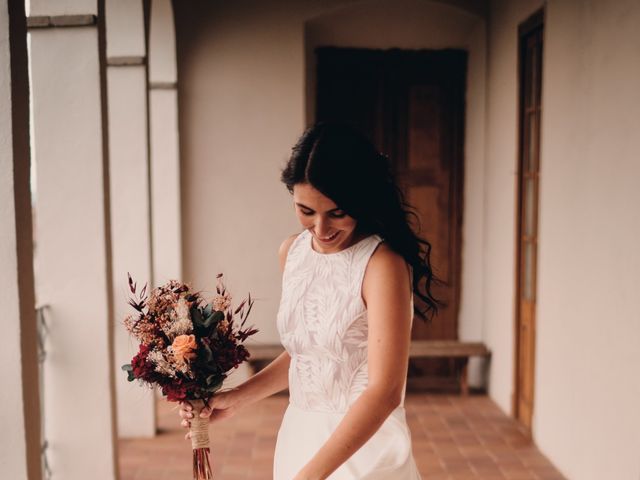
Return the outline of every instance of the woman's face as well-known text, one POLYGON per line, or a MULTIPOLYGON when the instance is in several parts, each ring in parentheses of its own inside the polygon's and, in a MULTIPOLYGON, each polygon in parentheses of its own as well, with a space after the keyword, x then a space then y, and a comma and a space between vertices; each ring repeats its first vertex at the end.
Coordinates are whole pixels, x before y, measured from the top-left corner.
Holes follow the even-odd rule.
POLYGON ((316 241, 316 249, 322 253, 333 253, 348 247, 352 242, 354 235, 357 221, 338 208, 335 203, 308 183, 294 184, 293 191, 293 197, 295 210, 301 225, 311 232, 316 241))

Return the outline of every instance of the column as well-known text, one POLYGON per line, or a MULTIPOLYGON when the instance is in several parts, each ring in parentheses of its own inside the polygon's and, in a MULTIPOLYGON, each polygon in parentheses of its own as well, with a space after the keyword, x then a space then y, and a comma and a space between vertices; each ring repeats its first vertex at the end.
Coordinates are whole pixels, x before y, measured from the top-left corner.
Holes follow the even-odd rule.
POLYGON ((137 351, 137 343, 133 342, 121 323, 125 315, 133 312, 127 301, 129 294, 127 275, 128 271, 141 287, 146 282, 152 283, 151 268, 151 244, 149 198, 147 80, 145 30, 142 0, 106 0, 107 76, 109 123, 109 157, 112 257, 115 323, 114 327, 116 391, 117 395, 118 433, 120 437, 149 437, 155 435, 155 403, 152 391, 140 387, 137 382, 131 383, 120 367, 131 360, 137 351))
POLYGON ((149 50, 150 130, 151 180, 152 240, 154 282, 156 286, 173 278, 182 280, 182 254, 180 200, 180 169, 178 137, 177 83, 175 33, 172 7, 170 0, 151 0, 149 50))
POLYGON ((32 151, 37 173, 37 188, 35 234, 37 240, 36 269, 36 293, 40 304, 46 304, 49 329, 44 377, 45 403, 45 431, 50 447, 49 461, 54 478, 69 480, 111 480, 117 478, 116 457, 116 438, 111 261, 109 210, 109 177, 104 55, 103 1, 67 0, 63 2, 32 0, 28 14, 29 61, 31 89, 32 151))
POLYGON ((33 274, 33 244, 31 218, 28 100, 27 46, 24 4, 0 0, 0 104, 8 108, 0 108, 0 266, 0 292, 2 343, 0 350, 0 360, 2 367, 2 385, 0 389, 0 409, 2 413, 2 435, 0 439, 0 469, 3 478, 22 480, 38 480, 42 479, 40 465, 40 419, 34 287, 33 274))

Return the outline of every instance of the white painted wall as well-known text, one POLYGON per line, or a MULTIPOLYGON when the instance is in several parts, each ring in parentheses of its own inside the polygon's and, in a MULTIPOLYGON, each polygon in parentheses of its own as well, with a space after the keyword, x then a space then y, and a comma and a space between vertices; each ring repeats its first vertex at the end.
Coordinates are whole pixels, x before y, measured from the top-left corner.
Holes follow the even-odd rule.
POLYGON ((92 0, 25 0, 26 10, 27 16, 43 16, 66 15, 80 15, 97 14, 97 0, 92 0))
MULTIPOLYGON (((640 373, 640 302, 637 293, 640 258, 637 247, 640 226, 638 182, 640 171, 637 119, 640 114, 640 38, 636 26, 640 20, 640 5, 632 0, 579 2, 567 1, 547 2, 544 44, 540 192, 538 296, 533 434, 537 445, 568 478, 578 480, 612 479, 637 480, 640 476, 640 373)), ((485 340, 493 351, 489 393, 506 412, 510 412, 513 387, 516 184, 517 158, 517 26, 542 5, 536 1, 511 2, 506 0, 491 2, 489 41, 485 210, 485 340)))
POLYGON ((27 480, 27 463, 26 434, 24 420, 25 415, 23 399, 23 374, 21 362, 21 338, 20 301, 17 281, 18 273, 14 192, 14 180, 13 135, 11 101, 11 84, 8 5, 7 0, 0 0, 0 104, 10 107, 0 109, 0 266, 0 304, 2 308, 0 319, 0 327, 3 333, 3 346, 0 350, 0 364, 11 367, 4 369, 2 375, 3 387, 0 391, 0 416, 3 434, 0 438, 0 470, 7 479, 27 480))
POLYGON ((149 78, 151 82, 177 82, 176 50, 174 18, 171 0, 151 0, 151 13, 149 37, 149 78))
MULTIPOLYGON (((182 150, 185 277, 202 288, 212 288, 214 274, 221 270, 227 274, 230 286, 240 297, 249 291, 258 298, 251 315, 260 330, 256 342, 278 342, 275 320, 280 294, 280 273, 277 260, 278 247, 284 238, 301 229, 294 214, 290 196, 279 180, 279 171, 290 154, 290 149, 306 125, 307 95, 313 95, 314 87, 304 82, 314 77, 312 65, 305 57, 311 55, 315 46, 324 45, 383 48, 464 48, 469 50, 469 64, 465 148, 465 206, 463 236, 463 279, 460 324, 460 336, 464 339, 482 339, 482 266, 483 216, 485 32, 484 20, 475 14, 440 2, 409 0, 390 2, 376 0, 361 2, 271 2, 268 9, 259 2, 241 4, 219 4, 209 10, 182 4, 178 7, 182 150)), ((479 366, 472 363, 470 384, 480 384, 479 366)))
POLYGON ((108 58, 126 56, 144 56, 146 55, 143 7, 141 0, 105 0, 106 36, 106 49, 108 58))
POLYGON ((548 3, 544 67, 541 181, 537 358, 535 384, 534 429, 538 444, 571 479, 584 480, 612 479, 635 480, 640 478, 640 253, 638 248, 640 235, 640 139, 638 132, 640 113, 640 2, 633 0, 578 2, 566 0, 548 3))
POLYGON ((152 0, 151 5, 151 13, 149 39, 149 58, 150 146, 152 238, 153 285, 160 285, 171 279, 182 279, 182 237, 181 214, 181 169, 178 142, 178 105, 176 88, 177 76, 173 13, 170 0, 152 0))
POLYGON ((119 437, 155 436, 155 404, 153 392, 140 386, 137 382, 128 382, 121 366, 129 362, 138 349, 137 342, 133 341, 121 322, 125 316, 133 311, 126 301, 130 295, 127 278, 128 271, 141 288, 144 283, 151 283, 151 239, 150 232, 147 106, 147 81, 145 64, 111 66, 113 59, 120 57, 139 57, 143 61, 146 54, 145 33, 142 2, 129 0, 106 0, 107 57, 108 61, 107 76, 109 115, 110 197, 114 305, 115 378, 117 398, 118 432, 119 437))

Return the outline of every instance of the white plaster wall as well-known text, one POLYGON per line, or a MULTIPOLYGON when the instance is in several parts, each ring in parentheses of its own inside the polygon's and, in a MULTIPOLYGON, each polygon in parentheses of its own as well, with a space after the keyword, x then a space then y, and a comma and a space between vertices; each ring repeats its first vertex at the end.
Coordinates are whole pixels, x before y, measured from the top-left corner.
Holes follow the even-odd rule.
MULTIPOLYGON (((463 294, 460 323, 461 338, 481 339, 482 326, 481 269, 483 204, 485 32, 484 21, 474 14, 439 2, 406 0, 398 2, 325 2, 301 1, 294 4, 284 2, 231 4, 218 4, 208 9, 178 5, 181 116, 185 277, 202 288, 212 288, 215 272, 224 271, 229 278, 229 285, 239 297, 250 291, 257 299, 251 316, 260 330, 255 342, 278 342, 275 320, 280 296, 280 273, 277 260, 278 247, 285 237, 300 230, 289 194, 279 180, 279 172, 290 153, 290 149, 306 125, 307 92, 314 90, 304 83, 314 73, 308 71, 305 53, 322 44, 379 48, 466 48, 470 51, 465 146, 465 161, 468 181, 465 185, 463 294)), ((472 383, 480 382, 472 364, 472 383)))
MULTIPOLYGON (((486 23, 479 20, 471 29, 467 39, 469 51, 465 127, 465 169, 464 174, 461 289, 459 320, 459 339, 469 341, 484 341, 484 299, 483 295, 484 265, 484 214, 486 111, 486 23)), ((487 386, 486 372, 492 367, 486 360, 471 357, 468 364, 469 386, 487 386)))
POLYGON ((267 7, 263 2, 246 2, 245 4, 219 3, 210 10, 192 9, 186 4, 175 5, 182 20, 178 37, 180 69, 180 88, 181 168, 183 179, 183 228, 185 279, 198 288, 215 292, 215 274, 223 271, 229 289, 238 301, 250 292, 255 301, 249 320, 261 329, 255 340, 263 342, 277 340, 275 320, 280 290, 280 279, 277 253, 279 245, 285 237, 299 230, 290 196, 278 179, 279 170, 304 126, 304 73, 303 18, 299 11, 305 2, 294 3, 276 2, 267 7))
POLYGON ((25 3, 27 16, 81 15, 93 14, 97 14, 97 0, 26 0, 25 3))
POLYGON ((143 7, 141 0, 106 0, 105 5, 107 57, 121 57, 142 56, 146 55, 143 7))
POLYGON ((182 246, 180 208, 180 179, 181 175, 178 150, 177 95, 175 89, 159 89, 150 91, 150 133, 151 179, 153 275, 155 287, 171 279, 182 279, 182 246))
POLYGON ((150 50, 149 53, 149 78, 150 82, 175 82, 177 79, 177 71, 175 37, 174 18, 171 0, 151 0, 151 15, 149 37, 150 50))
POLYGON ((640 478, 640 268, 639 242, 640 234, 640 139, 638 132, 640 113, 640 3, 634 0, 577 2, 567 0, 548 2, 545 38, 540 199, 540 224, 537 355, 535 385, 534 430, 538 445, 572 480, 636 480, 640 478))
POLYGON ((148 63, 150 88, 149 97, 151 196, 153 285, 160 285, 171 279, 183 279, 182 262, 181 187, 181 169, 178 142, 178 105, 176 85, 177 75, 174 18, 170 0, 153 0, 151 4, 148 63))
POLYGON ((40 303, 50 305, 48 319, 50 327, 45 375, 46 409, 45 425, 50 445, 50 463, 56 477, 72 480, 88 478, 110 480, 115 477, 112 384, 113 369, 109 352, 109 308, 104 207, 102 130, 97 27, 34 30, 29 33, 30 73, 32 98, 33 152, 38 172, 37 222, 35 235, 38 240, 38 276, 37 295, 40 303))
POLYGON ((540 0, 524 0, 516 2, 505 0, 492 2, 489 21, 488 40, 485 179, 484 192, 484 254, 482 290, 484 314, 484 340, 493 353, 489 373, 489 394, 506 413, 511 413, 511 404, 513 392, 514 358, 514 325, 516 208, 517 202, 518 80, 517 63, 518 25, 543 5, 540 0))
MULTIPOLYGON (((533 433, 537 445, 568 478, 579 480, 604 479, 636 480, 640 475, 640 411, 637 406, 640 395, 640 303, 637 291, 640 262, 637 245, 640 228, 638 181, 639 175, 637 120, 640 110, 640 38, 635 27, 640 19, 640 5, 635 1, 608 2, 601 0, 592 2, 547 2, 543 69, 537 325, 533 433)), ((488 128, 485 197, 485 339, 493 352, 489 394, 509 413, 513 388, 516 184, 517 138, 517 25, 541 6, 541 2, 493 1, 490 12, 487 123, 488 128)))
POLYGON ((140 386, 137 382, 129 383, 120 367, 129 362, 138 349, 137 344, 129 335, 122 323, 125 316, 133 311, 126 301, 130 295, 126 273, 130 273, 141 289, 145 283, 151 283, 151 240, 150 235, 147 130, 146 74, 144 66, 127 66, 123 67, 108 67, 109 134, 111 223, 115 322, 114 327, 116 384, 118 404, 118 433, 120 437, 151 436, 155 435, 155 410, 152 392, 140 386))
POLYGON ((11 100, 11 85, 8 4, 6 0, 0 0, 0 104, 10 107, 0 109, 0 266, 0 304, 2 308, 0 319, 0 327, 3 333, 3 346, 0 350, 0 364, 11 367, 2 370, 3 387, 0 391, 0 418, 3 434, 0 438, 0 469, 6 477, 18 480, 27 480, 26 441, 26 434, 24 426, 24 411, 22 383, 20 317, 19 294, 18 290, 16 229, 15 220, 13 150, 11 100))

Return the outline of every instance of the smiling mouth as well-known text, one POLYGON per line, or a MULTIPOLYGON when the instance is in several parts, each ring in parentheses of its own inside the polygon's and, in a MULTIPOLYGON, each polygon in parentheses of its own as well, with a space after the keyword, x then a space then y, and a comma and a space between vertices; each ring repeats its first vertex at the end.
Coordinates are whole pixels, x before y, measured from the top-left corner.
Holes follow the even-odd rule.
POLYGON ((325 242, 329 242, 335 239, 339 232, 335 232, 332 236, 324 238, 318 236, 317 238, 322 241, 325 242))

